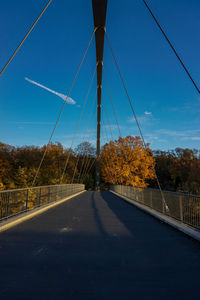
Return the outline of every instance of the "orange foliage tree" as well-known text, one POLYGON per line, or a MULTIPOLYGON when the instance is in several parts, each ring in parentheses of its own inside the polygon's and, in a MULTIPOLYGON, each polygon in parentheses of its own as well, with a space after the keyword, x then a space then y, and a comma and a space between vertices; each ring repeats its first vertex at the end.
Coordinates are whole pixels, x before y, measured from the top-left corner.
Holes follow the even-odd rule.
POLYGON ((132 136, 128 136, 124 138, 119 137, 119 139, 111 142, 103 146, 103 150, 101 156, 101 169, 102 175, 105 181, 114 184, 130 185, 140 187, 145 187, 148 185, 146 180, 155 178, 155 173, 154 169, 155 165, 155 160, 149 147, 149 143, 146 150, 142 141, 139 136, 134 137, 132 136))

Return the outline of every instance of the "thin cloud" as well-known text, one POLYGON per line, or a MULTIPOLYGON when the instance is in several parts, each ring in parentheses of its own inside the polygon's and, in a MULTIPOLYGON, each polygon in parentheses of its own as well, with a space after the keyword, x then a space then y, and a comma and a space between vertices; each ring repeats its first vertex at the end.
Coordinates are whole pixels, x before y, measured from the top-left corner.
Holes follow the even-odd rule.
POLYGON ((186 138, 184 137, 190 138, 195 137, 193 136, 199 133, 200 135, 200 130, 197 129, 193 130, 186 130, 184 131, 170 130, 161 129, 156 131, 158 134, 167 135, 173 137, 181 137, 186 138))
MULTIPOLYGON (((137 119, 139 123, 140 124, 144 125, 144 124, 148 123, 153 120, 155 119, 152 118, 152 114, 150 113, 146 114, 138 116, 137 115, 137 119)), ((134 117, 129 117, 127 121, 129 123, 134 123, 136 122, 134 117)))
MULTIPOLYGON (((112 129, 110 130, 118 130, 118 126, 114 124, 110 124, 112 125, 104 125, 101 127, 108 130, 112 129)), ((120 130, 122 127, 123 126, 119 126, 120 130)))
POLYGON ((195 98, 197 99, 189 100, 187 101, 178 106, 176 106, 168 108, 168 111, 173 112, 183 113, 187 113, 196 114, 200 112, 200 97, 195 98))
POLYGON ((27 121, 23 122, 10 122, 14 124, 30 125, 51 125, 55 123, 52 122, 39 122, 35 121, 37 122, 32 121, 34 122, 29 121, 25 122, 27 121))
POLYGON ((26 77, 25 76, 25 80, 44 89, 56 95, 65 101, 66 103, 74 105, 75 103, 76 105, 76 101, 75 101, 71 98, 66 95, 63 94, 55 91, 45 86, 30 79, 26 77))
POLYGON ((189 140, 196 141, 200 141, 200 137, 194 136, 192 137, 184 137, 183 140, 189 140))
MULTIPOLYGON (((152 112, 148 111, 143 111, 145 112, 141 115, 139 115, 138 114, 137 119, 140 124, 145 124, 151 122, 149 121, 155 120, 152 115, 152 112)), ((134 123, 136 122, 134 116, 130 117, 129 117, 127 121, 129 123, 134 123)))
POLYGON ((157 140, 160 138, 158 136, 152 133, 149 133, 145 134, 145 139, 153 141, 151 140, 157 140))
POLYGON ((146 115, 152 115, 152 112, 146 111, 143 113, 146 115))
MULTIPOLYGON (((51 125, 56 123, 53 122, 47 122, 41 121, 43 122, 39 121, 11 121, 7 122, 3 122, 3 124, 9 124, 24 125, 51 125)), ((1 124, 1 120, 0 122, 1 124)))

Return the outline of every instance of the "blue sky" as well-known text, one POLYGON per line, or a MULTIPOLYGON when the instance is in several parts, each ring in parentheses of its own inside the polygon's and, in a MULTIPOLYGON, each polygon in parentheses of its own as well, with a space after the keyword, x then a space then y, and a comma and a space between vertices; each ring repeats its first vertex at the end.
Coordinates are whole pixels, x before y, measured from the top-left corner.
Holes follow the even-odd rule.
MULTIPOLYGON (((171 149, 177 147, 199 148, 200 138, 200 97, 167 44, 141 0, 130 1, 110 0, 108 4, 106 29, 123 75, 146 140, 151 143, 152 149, 171 149)), ((0 114, 0 141, 6 143, 19 146, 26 145, 42 145, 48 142, 49 137, 62 105, 62 99, 26 81, 25 76, 63 94, 67 94, 90 37, 93 30, 93 21, 91 0, 58 1, 54 0, 3 75, 0 79, 0 100, 1 105, 0 114)), ((200 20, 199 16, 200 4, 199 0, 147 0, 152 9, 197 83, 200 87, 200 62, 199 58, 200 48, 200 20)), ((2 67, 48 1, 20 1, 8 0, 0 2, 0 18, 1 22, 0 31, 0 66, 2 67)), ((78 121, 81 110, 95 66, 95 44, 93 40, 70 96, 76 101, 76 105, 66 105, 65 109, 52 141, 58 141, 69 147, 78 121)), ((117 113, 121 130, 123 136, 139 134, 132 116, 128 101, 112 58, 107 42, 105 42, 104 67, 117 113)), ((95 76, 74 145, 79 143, 85 139, 95 143, 96 129, 94 111, 87 131, 85 126, 96 90, 96 78, 95 76)), ((103 80, 103 96, 107 108, 114 138, 118 137, 118 132, 112 111, 104 79, 103 80)), ((106 117, 104 103, 102 103, 103 124, 102 143, 111 138, 106 117)))

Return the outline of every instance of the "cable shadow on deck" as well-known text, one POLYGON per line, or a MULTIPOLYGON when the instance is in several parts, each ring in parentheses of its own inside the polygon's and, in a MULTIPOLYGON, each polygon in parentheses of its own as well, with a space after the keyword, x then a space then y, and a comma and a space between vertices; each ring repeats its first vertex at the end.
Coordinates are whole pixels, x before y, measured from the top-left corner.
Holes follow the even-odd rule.
MULTIPOLYGON (((105 191, 101 191, 101 195, 102 199, 106 202, 108 206, 115 214, 120 221, 129 231, 134 239, 138 240, 151 241, 156 240, 165 241, 170 240, 174 241, 175 240, 182 240, 182 242, 191 238, 187 236, 157 219, 146 213, 135 206, 125 201, 119 196, 115 195, 112 193, 105 191)), ((192 239, 190 240, 199 247, 199 243, 192 239)))

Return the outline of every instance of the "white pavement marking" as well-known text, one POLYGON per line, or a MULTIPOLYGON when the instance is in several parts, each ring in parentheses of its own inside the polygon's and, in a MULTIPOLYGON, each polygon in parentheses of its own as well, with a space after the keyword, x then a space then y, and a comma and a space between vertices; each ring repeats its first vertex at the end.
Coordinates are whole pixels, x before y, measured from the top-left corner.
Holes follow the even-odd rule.
POLYGON ((65 228, 61 228, 60 231, 61 232, 67 232, 72 231, 72 228, 70 227, 63 227, 65 228))
POLYGON ((34 250, 33 256, 37 256, 38 255, 42 252, 44 252, 45 249, 44 248, 41 248, 37 249, 35 252, 34 250))

